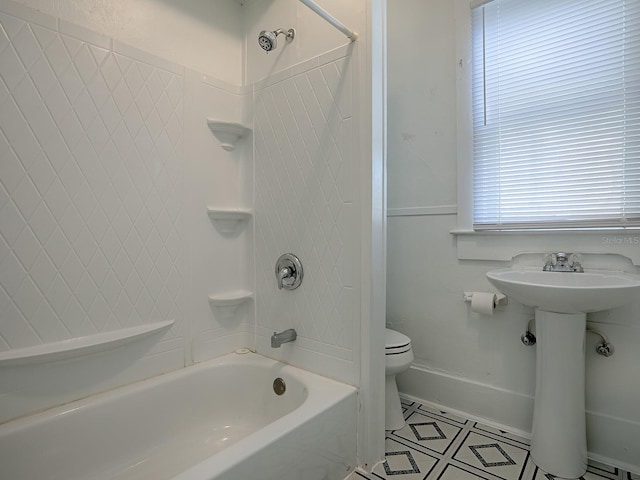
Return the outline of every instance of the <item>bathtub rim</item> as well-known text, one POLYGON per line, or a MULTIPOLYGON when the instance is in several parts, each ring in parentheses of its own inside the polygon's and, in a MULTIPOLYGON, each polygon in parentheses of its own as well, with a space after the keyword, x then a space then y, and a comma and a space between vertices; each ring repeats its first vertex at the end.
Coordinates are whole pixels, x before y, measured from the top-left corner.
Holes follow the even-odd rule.
POLYGON ((223 473, 262 449, 290 433, 306 421, 338 404, 353 395, 357 397, 357 388, 256 353, 241 354, 231 353, 213 359, 122 386, 0 424, 0 436, 6 437, 16 432, 52 422, 77 410, 99 408, 104 405, 108 408, 111 401, 117 401, 128 395, 145 394, 145 390, 150 390, 163 384, 182 377, 197 375, 220 366, 255 366, 266 370, 269 375, 273 375, 274 366, 278 374, 292 378, 301 383, 307 391, 307 396, 303 403, 291 411, 213 455, 194 464, 170 478, 177 480, 212 478, 223 473), (220 454, 224 455, 224 461, 220 461, 220 454))
MULTIPOLYGON (((200 480, 206 478, 216 478, 268 445, 286 436, 307 420, 320 413, 343 401, 352 395, 357 396, 358 391, 356 387, 322 376, 262 355, 251 352, 251 361, 268 361, 270 366, 280 365, 283 374, 291 376, 303 383, 308 390, 308 394, 304 403, 292 411, 223 450, 225 457, 224 465, 216 459, 216 455, 210 457, 174 476, 172 480, 200 480)), ((218 359, 223 365, 230 361, 238 354, 230 354, 218 359)))

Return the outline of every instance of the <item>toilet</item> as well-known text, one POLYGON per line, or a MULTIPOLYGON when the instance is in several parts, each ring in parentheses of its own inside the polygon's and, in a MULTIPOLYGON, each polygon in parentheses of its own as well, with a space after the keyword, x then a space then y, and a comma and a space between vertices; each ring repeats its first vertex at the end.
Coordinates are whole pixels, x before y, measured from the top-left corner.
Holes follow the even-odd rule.
POLYGON ((405 424, 396 382, 396 375, 405 371, 409 368, 414 359, 410 338, 399 332, 386 328, 385 335, 385 372, 386 376, 385 409, 385 430, 394 430, 401 429, 405 424))

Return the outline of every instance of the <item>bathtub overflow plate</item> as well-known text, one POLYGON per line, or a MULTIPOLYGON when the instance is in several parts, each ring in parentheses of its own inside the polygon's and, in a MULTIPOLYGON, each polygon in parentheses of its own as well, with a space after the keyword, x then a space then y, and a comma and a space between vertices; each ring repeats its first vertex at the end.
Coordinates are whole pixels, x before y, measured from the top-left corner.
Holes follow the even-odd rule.
POLYGON ((278 395, 282 395, 285 393, 286 389, 286 385, 283 379, 279 377, 274 380, 273 384, 273 388, 274 392, 278 395))

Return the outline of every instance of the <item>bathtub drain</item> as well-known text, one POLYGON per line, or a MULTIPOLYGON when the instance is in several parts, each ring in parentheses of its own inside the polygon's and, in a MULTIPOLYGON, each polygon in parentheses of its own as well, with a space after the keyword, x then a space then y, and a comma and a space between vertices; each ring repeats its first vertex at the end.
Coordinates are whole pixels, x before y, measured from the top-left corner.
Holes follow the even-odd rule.
POLYGON ((286 385, 283 379, 279 377, 274 380, 273 384, 273 388, 274 392, 278 395, 281 395, 285 393, 286 389, 286 385))

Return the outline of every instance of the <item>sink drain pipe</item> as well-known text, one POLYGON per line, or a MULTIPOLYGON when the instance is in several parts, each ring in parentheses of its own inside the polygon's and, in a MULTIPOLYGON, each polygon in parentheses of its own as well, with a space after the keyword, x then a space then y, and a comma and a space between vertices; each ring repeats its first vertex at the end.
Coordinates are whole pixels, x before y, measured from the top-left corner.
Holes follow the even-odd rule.
MULTIPOLYGON (((599 336, 601 340, 601 342, 597 344, 595 349, 597 354, 605 357, 609 357, 613 355, 615 351, 614 347, 603 333, 594 329, 587 328, 586 332, 599 336)), ((526 332, 521 337, 521 342, 527 346, 532 346, 536 344, 536 338, 532 330, 536 319, 532 319, 528 322, 526 332)))

